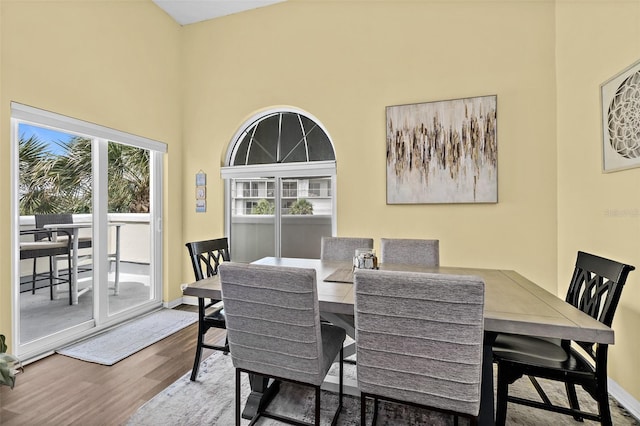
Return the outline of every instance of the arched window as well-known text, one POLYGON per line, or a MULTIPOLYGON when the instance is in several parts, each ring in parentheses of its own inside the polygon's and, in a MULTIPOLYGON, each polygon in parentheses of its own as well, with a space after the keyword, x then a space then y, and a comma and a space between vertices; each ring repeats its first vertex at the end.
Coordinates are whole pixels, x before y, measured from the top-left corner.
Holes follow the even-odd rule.
POLYGON ((319 121, 306 112, 293 108, 280 108, 259 113, 243 124, 230 143, 222 176, 225 180, 226 202, 226 226, 234 261, 251 261, 267 256, 319 258, 320 253, 320 241, 322 236, 329 236, 335 234, 335 183, 336 169, 335 154, 330 137, 319 121))

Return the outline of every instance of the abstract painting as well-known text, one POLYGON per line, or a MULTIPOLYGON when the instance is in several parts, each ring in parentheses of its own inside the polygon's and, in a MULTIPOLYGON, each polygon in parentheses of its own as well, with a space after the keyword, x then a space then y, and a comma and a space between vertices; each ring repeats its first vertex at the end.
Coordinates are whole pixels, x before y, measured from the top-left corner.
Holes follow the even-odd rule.
POLYGON ((640 60, 601 85, 601 90, 603 141, 603 170, 607 172, 626 169, 640 166, 640 60))
POLYGON ((436 203, 497 203, 497 95, 486 96, 386 107, 386 118, 387 204, 436 203))

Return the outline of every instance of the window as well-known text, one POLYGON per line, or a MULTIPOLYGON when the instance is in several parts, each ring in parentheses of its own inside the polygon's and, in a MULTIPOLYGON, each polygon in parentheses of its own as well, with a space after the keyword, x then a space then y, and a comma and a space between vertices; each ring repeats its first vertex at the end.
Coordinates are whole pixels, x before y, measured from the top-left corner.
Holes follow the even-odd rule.
POLYGON ((282 197, 285 198, 296 198, 297 196, 297 181, 283 181, 283 192, 282 197))
POLYGON ((321 237, 333 235, 335 231, 335 208, 334 191, 336 170, 334 149, 328 134, 318 120, 306 112, 293 108, 267 111, 256 115, 240 128, 229 145, 226 164, 222 171, 226 190, 226 227, 235 261, 252 261, 265 256, 304 257, 319 258, 321 237))

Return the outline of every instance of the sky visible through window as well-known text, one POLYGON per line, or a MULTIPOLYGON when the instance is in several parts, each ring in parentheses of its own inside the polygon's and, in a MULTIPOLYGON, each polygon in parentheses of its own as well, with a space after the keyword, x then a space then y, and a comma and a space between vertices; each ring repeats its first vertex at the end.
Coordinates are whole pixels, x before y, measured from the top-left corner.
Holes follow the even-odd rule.
POLYGON ((21 139, 28 139, 35 136, 39 141, 48 145, 48 151, 56 155, 64 154, 64 150, 59 146, 57 142, 68 142, 73 136, 73 135, 52 129, 21 123, 19 125, 19 134, 21 139))

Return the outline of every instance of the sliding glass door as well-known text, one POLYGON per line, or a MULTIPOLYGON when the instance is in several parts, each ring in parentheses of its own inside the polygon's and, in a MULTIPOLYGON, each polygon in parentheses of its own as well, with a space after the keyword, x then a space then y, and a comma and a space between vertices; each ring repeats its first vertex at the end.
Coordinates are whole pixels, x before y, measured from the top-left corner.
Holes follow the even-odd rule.
POLYGON ((17 338, 17 354, 29 358, 156 308, 161 304, 161 193, 163 144, 26 106, 12 103, 12 132, 15 150, 15 207, 17 228, 15 234, 14 334, 17 338), (34 260, 26 249, 68 241, 70 262, 65 254, 51 256, 46 252, 39 252, 34 260))

